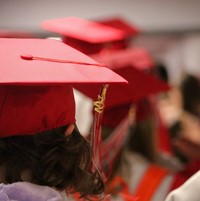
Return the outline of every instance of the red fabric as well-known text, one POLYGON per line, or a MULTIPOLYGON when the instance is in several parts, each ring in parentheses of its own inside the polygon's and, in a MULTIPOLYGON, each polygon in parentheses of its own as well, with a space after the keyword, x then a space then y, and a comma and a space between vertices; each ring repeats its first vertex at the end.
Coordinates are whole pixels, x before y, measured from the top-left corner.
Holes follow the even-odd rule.
POLYGON ((133 48, 129 48, 121 50, 115 51, 101 52, 103 53, 99 54, 90 55, 92 58, 102 63, 105 63, 107 66, 113 70, 118 70, 116 69, 122 68, 128 66, 132 66, 138 69, 143 70, 151 68, 155 67, 154 66, 154 62, 151 56, 148 51, 144 48, 140 47, 137 47, 133 48))
POLYGON ((104 110, 104 113, 102 123, 103 125, 115 128, 116 127, 120 124, 121 121, 128 115, 130 108, 131 104, 124 104, 126 105, 122 105, 115 107, 109 108, 104 110))
POLYGON ((78 18, 70 17, 68 18, 63 18, 44 21, 41 26, 45 29, 59 34, 63 37, 63 42, 67 44, 88 55, 93 54, 99 53, 103 51, 111 51, 116 50, 123 49, 128 47, 130 42, 128 36, 131 35, 135 35, 137 31, 133 28, 128 27, 124 22, 120 21, 114 22, 113 20, 112 26, 103 25, 102 23, 82 19, 78 18), (120 26, 116 26, 118 22, 120 26))
POLYGON ((140 199, 136 197, 129 193, 129 188, 125 181, 119 176, 115 176, 112 180, 107 186, 106 192, 107 194, 111 194, 111 196, 115 196, 116 195, 122 197, 124 201, 140 201, 140 199))
POLYGON ((105 172, 107 178, 110 178, 111 173, 113 169, 113 165, 115 164, 116 160, 118 160, 121 154, 122 149, 127 139, 129 132, 128 132, 130 124, 130 120, 129 120, 128 116, 124 118, 120 123, 112 132, 109 136, 109 137, 104 140, 101 146, 101 158, 105 172))
POLYGON ((42 28, 46 29, 46 30, 54 32, 63 35, 61 36, 66 36, 83 41, 96 44, 99 43, 103 43, 118 40, 124 38, 124 32, 118 29, 102 25, 102 24, 78 18, 73 17, 70 17, 66 18, 62 18, 49 20, 45 21, 41 24, 42 28))
POLYGON ((117 51, 118 50, 123 49, 129 47, 127 46, 128 41, 126 40, 120 40, 114 41, 112 40, 108 42, 96 43, 92 43, 85 41, 84 41, 70 37, 64 36, 63 35, 62 40, 63 42, 68 45, 80 51, 85 54, 90 55, 102 53, 107 52, 117 51))
POLYGON ((139 184, 137 188, 135 193, 131 193, 129 192, 129 188, 126 183, 121 177, 117 176, 116 175, 110 183, 109 183, 106 191, 107 193, 111 193, 113 195, 121 195, 125 201, 147 201, 151 200, 154 194, 158 188, 160 184, 163 180, 165 176, 166 176, 168 172, 167 169, 165 169, 161 167, 153 165, 151 165, 144 175, 139 184))
POLYGON ((163 180, 166 175, 167 175, 168 171, 168 170, 158 166, 153 165, 152 164, 144 175, 135 193, 134 194, 135 197, 138 197, 140 201, 147 201, 151 200, 154 194, 158 188, 158 187, 163 180))
POLYGON ((98 22, 104 25, 105 25, 122 30, 125 32, 126 36, 135 36, 139 34, 140 32, 139 28, 135 26, 134 26, 128 22, 124 19, 119 17, 110 17, 112 18, 108 18, 98 21, 98 22))
POLYGON ((125 35, 124 39, 112 42, 112 50, 118 50, 127 48, 131 46, 131 41, 132 37, 133 37, 137 36, 140 32, 139 28, 135 26, 134 26, 128 22, 124 19, 119 17, 110 17, 112 18, 107 18, 102 20, 96 21, 104 25, 115 28, 121 30, 125 33, 125 35))
POLYGON ((181 171, 175 174, 174 180, 171 187, 171 190, 173 190, 177 188, 183 184, 185 182, 194 174, 198 171, 200 170, 200 161, 194 161, 192 162, 191 162, 181 171))
POLYGON ((119 176, 115 176, 111 181, 106 187, 106 193, 109 194, 115 195, 119 193, 122 193, 129 194, 129 188, 124 180, 119 176))
POLYGON ((64 125, 75 122, 75 111, 74 98, 71 85, 79 85, 85 83, 90 83, 90 85, 96 83, 98 88, 100 84, 109 83, 127 83, 124 79, 106 67, 101 67, 99 63, 74 49, 56 40, 38 39, 2 39, 0 41, 0 58, 1 62, 0 69, 0 137, 16 135, 32 134, 64 125))
POLYGON ((0 86, 0 137, 3 137, 17 135, 23 135, 34 134, 41 131, 48 130, 75 122, 75 105, 73 93, 72 88, 68 86, 0 86))
MULTIPOLYGON (((107 93, 106 104, 105 104, 107 108, 109 108, 133 102, 136 102, 150 95, 169 90, 170 89, 169 85, 155 77, 155 76, 145 73, 136 69, 131 66, 127 66, 125 67, 114 71, 126 79, 129 83, 128 85, 110 85, 107 93)), ((88 85, 87 89, 83 86, 78 85, 76 88, 87 96, 93 99, 94 100, 96 99, 96 95, 100 89, 96 86, 94 86, 88 85)))
POLYGON ((41 39, 0 39, 0 55, 1 61, 0 72, 0 84, 55 84, 73 84, 88 83, 92 84, 97 83, 116 83, 120 82, 125 83, 126 81, 121 77, 107 68, 103 67, 93 66, 87 66, 82 64, 78 64, 78 62, 90 63, 95 64, 99 63, 83 54, 72 48, 66 45, 61 42, 55 40, 41 39), (29 55, 35 57, 46 58, 58 60, 67 60, 77 62, 77 64, 73 64, 65 62, 57 62, 38 60, 26 60, 20 57, 23 55, 29 55))
POLYGON ((94 54, 101 52, 104 47, 104 44, 100 43, 95 44, 84 41, 83 41, 69 37, 62 36, 62 41, 66 44, 67 44, 72 47, 80 51, 85 54, 89 55, 94 54))

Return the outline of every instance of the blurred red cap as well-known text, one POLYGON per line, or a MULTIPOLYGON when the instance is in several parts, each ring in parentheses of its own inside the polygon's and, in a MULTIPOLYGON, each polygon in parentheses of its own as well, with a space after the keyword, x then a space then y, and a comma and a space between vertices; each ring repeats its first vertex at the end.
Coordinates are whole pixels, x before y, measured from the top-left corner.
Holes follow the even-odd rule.
POLYGON ((90 55, 92 58, 98 61, 106 64, 110 69, 114 70, 126 67, 127 66, 132 66, 140 70, 144 70, 146 69, 153 68, 155 64, 151 56, 148 51, 144 48, 140 47, 136 47, 134 48, 129 48, 112 52, 103 52, 100 54, 90 55))
POLYGON ((123 18, 121 17, 109 17, 111 18, 107 18, 99 20, 98 21, 98 22, 104 25, 106 25, 120 30, 124 31, 126 36, 135 36, 139 34, 140 32, 139 28, 135 26, 134 26, 129 22, 123 18))
POLYGON ((125 37, 125 33, 123 31, 107 26, 101 24, 96 22, 91 21, 73 17, 69 17, 67 18, 63 18, 55 19, 44 21, 41 25, 43 29, 56 33, 60 34, 63 38, 63 42, 75 48, 84 53, 89 54, 97 53, 102 50, 105 46, 110 46, 109 42, 120 40, 124 38, 125 37))
POLYGON ((131 24, 126 20, 121 17, 109 17, 111 18, 106 18, 99 20, 97 20, 97 22, 107 26, 115 28, 124 32, 124 36, 125 35, 123 39, 117 41, 113 41, 112 44, 112 49, 116 50, 123 49, 127 48, 131 46, 132 38, 138 35, 139 35, 140 31, 139 29, 131 24))
MULTIPOLYGON (((121 105, 132 102, 136 102, 150 95, 171 89, 167 83, 152 75, 138 69, 143 69, 148 68, 153 62, 149 55, 142 49, 131 49, 129 50, 121 50, 117 52, 113 52, 108 54, 102 54, 91 56, 96 60, 104 63, 109 66, 109 68, 113 70, 120 75, 129 81, 129 85, 119 86, 110 86, 110 89, 107 94, 106 105, 107 108, 121 105)), ((97 97, 94 96, 98 91, 97 87, 93 86, 88 86, 87 90, 84 86, 78 86, 77 89, 86 95, 93 99, 97 97)))

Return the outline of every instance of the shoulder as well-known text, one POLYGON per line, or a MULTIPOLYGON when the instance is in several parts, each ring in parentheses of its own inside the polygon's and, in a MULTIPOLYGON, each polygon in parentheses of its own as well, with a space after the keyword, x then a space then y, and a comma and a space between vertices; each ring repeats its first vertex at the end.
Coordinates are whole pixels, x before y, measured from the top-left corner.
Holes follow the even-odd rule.
POLYGON ((28 201, 26 200, 32 201, 36 201, 34 200, 41 201, 63 201, 63 199, 59 192, 52 188, 47 186, 42 186, 34 184, 27 182, 15 182, 17 183, 7 184, 1 184, 0 187, 0 197, 2 196, 7 198, 7 200, 13 200, 28 201))

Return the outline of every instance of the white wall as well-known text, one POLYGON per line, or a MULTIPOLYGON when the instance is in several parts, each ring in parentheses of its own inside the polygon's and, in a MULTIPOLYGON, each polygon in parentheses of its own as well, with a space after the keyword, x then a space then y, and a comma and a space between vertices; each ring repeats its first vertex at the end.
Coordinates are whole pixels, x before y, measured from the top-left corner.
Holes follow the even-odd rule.
POLYGON ((0 0, 0 28, 22 28, 28 30, 40 31, 39 25, 41 21, 53 18, 72 16, 76 16, 90 19, 114 15, 121 15, 131 22, 141 27, 141 29, 150 31, 153 30, 168 30, 175 29, 177 30, 191 28, 200 28, 200 0, 0 0))

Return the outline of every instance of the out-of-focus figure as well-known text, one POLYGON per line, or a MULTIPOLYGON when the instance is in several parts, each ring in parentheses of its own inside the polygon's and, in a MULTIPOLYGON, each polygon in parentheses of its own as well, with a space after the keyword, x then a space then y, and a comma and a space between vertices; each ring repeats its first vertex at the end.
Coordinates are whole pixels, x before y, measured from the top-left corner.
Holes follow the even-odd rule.
MULTIPOLYGON (((153 100, 147 99, 147 97, 160 92, 169 90, 170 87, 164 82, 152 75, 148 73, 147 67, 152 65, 152 60, 148 62, 150 57, 144 49, 140 48, 133 48, 104 54, 92 55, 96 60, 105 63, 116 72, 123 76, 129 81, 129 85, 122 87, 116 86, 115 88, 113 85, 107 95, 106 106, 103 117, 102 130, 103 141, 101 148, 101 159, 104 171, 107 177, 107 194, 112 194, 112 199, 134 200, 136 198, 151 200, 163 200, 170 189, 173 176, 167 169, 156 164, 158 152, 157 146, 158 134, 157 123, 158 125, 157 113, 154 109, 153 100), (157 179, 155 176, 155 171, 157 174, 157 179)), ((81 87, 77 88, 91 98, 95 90, 92 86, 89 90, 85 90, 81 87)))
POLYGON ((164 122, 169 131, 172 158, 174 159, 169 161, 174 163, 167 163, 176 173, 176 175, 172 186, 172 190, 178 187, 182 184, 196 172, 200 169, 200 148, 200 127, 199 116, 200 94, 200 86, 199 79, 193 75, 188 74, 183 77, 182 81, 179 86, 173 87, 166 97, 161 98, 159 105, 159 111, 164 122))

